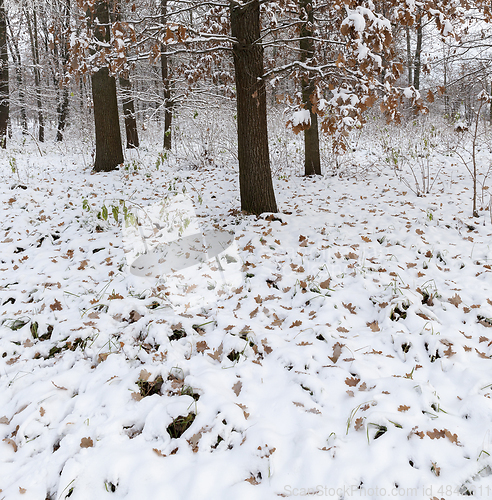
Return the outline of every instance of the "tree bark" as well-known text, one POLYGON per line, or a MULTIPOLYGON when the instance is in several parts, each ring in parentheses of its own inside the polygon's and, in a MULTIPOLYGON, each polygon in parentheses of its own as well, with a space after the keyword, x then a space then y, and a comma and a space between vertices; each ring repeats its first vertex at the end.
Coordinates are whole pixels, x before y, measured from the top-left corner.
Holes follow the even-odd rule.
POLYGON ((11 55, 15 66, 15 72, 19 95, 19 102, 22 131, 23 135, 27 134, 28 128, 26 108, 23 78, 22 62, 19 47, 18 39, 14 35, 8 16, 6 16, 6 21, 9 33, 7 38, 11 55))
MULTIPOLYGON (((139 140, 133 95, 132 90, 132 85, 130 80, 129 71, 119 73, 119 82, 122 95, 122 103, 124 118, 126 137, 126 149, 139 148, 139 140)), ((116 0, 117 4, 116 13, 116 20, 121 21, 123 16, 122 13, 123 8, 121 0, 116 0)))
POLYGON ((62 141, 68 118, 69 100, 69 95, 68 84, 64 80, 64 76, 69 58, 69 52, 68 41, 66 37, 70 21, 70 13, 71 9, 70 0, 65 0, 63 4, 63 8, 61 25, 61 29, 59 34, 60 42, 60 51, 55 45, 55 51, 56 61, 58 68, 58 76, 55 71, 55 82, 59 91, 57 111, 58 119, 56 141, 58 142, 62 141))
MULTIPOLYGON (((315 89, 313 76, 308 73, 302 83, 302 100, 304 109, 309 110, 310 116, 310 126, 304 129, 304 148, 305 170, 305 176, 316 175, 321 175, 321 168, 319 142, 318 117, 313 111, 312 99, 315 89)), ((314 54, 314 44, 312 36, 312 31, 314 28, 314 17, 312 0, 299 0, 299 5, 301 9, 301 17, 308 16, 301 25, 300 34, 300 40, 301 62, 305 63, 313 58, 314 54)))
POLYGON ((263 57, 263 47, 259 41, 260 35, 260 11, 259 0, 252 0, 244 4, 231 0, 229 4, 232 35, 236 40, 233 46, 237 99, 238 147, 240 193, 242 210, 250 213, 259 214, 265 212, 277 212, 277 208, 271 175, 269 155, 267 124, 266 95, 265 84, 262 78, 264 72, 263 57))
POLYGON ((45 136, 45 128, 41 92, 41 80, 40 63, 39 50, 37 16, 35 8, 33 8, 32 15, 32 21, 28 11, 25 12, 28 28, 31 46, 34 69, 35 90, 36 94, 36 101, 38 113, 38 138, 39 142, 44 142, 45 136))
POLYGON ((4 0, 0 0, 0 147, 6 148, 7 133, 9 118, 9 82, 8 59, 7 36, 6 11, 5 8, 4 0))
POLYGON ((132 95, 132 86, 130 80, 128 79, 128 75, 120 75, 119 78, 120 87, 122 90, 122 103, 124 116, 126 136, 126 149, 130 149, 139 147, 139 141, 133 96, 132 95))
POLYGON ((416 48, 414 58, 414 81, 413 85, 416 90, 419 90, 420 86, 421 61, 423 33, 422 20, 420 16, 417 20, 416 33, 416 48))
POLYGON ((413 71, 412 73, 413 65, 413 59, 411 49, 411 38, 410 27, 405 25, 406 39, 407 61, 408 81, 408 85, 411 86, 413 82, 413 71))
MULTIPOLYGON (((492 100, 491 98, 491 102, 489 106, 489 123, 492 124, 492 100)), ((491 80, 490 93, 492 99, 492 82, 491 80)))
MULTIPOLYGON (((164 91, 164 149, 169 150, 171 149, 172 141, 171 129, 172 123, 172 113, 173 113, 171 97, 171 84, 169 78, 169 60, 166 52, 166 48, 164 44, 161 44, 161 72, 164 91)), ((161 23, 164 27, 166 23, 167 13, 167 0, 161 0, 161 23)))
MULTIPOLYGON (((91 76, 94 112, 96 143, 96 153, 94 171, 112 171, 124 162, 120 130, 115 77, 109 75, 109 67, 103 67, 91 76)), ((109 0, 100 0, 96 2, 92 17, 95 37, 100 41, 106 43, 110 41, 109 17, 109 0)))
POLYGON ((64 136, 64 132, 66 127, 68 117, 69 101, 69 95, 68 88, 66 83, 64 83, 59 98, 59 102, 57 107, 57 111, 58 119, 56 141, 58 142, 63 141, 64 136))

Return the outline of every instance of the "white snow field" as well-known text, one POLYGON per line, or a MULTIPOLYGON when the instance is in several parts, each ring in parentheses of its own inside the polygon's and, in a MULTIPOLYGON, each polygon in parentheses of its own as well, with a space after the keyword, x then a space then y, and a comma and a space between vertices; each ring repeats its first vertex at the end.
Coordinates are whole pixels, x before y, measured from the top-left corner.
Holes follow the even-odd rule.
POLYGON ((370 148, 362 146, 349 157, 353 168, 340 177, 301 178, 299 169, 273 170, 280 214, 241 215, 236 165, 191 169, 176 161, 162 162, 157 170, 155 152, 143 148, 120 171, 93 175, 76 145, 62 150, 51 144, 39 147, 14 143, 0 153, 1 198, 0 245, 0 500, 104 500, 272 499, 280 497, 447 499, 473 494, 474 499, 492 498, 492 232, 486 184, 482 185, 480 218, 471 218, 471 178, 454 155, 435 157, 442 168, 430 194, 418 198, 370 148), (184 269, 164 266, 162 272, 132 274, 131 263, 142 255, 153 225, 174 241, 199 231, 234 232, 234 242, 215 259, 184 269), (192 209, 192 217, 166 218, 175 195, 192 209), (127 224, 121 220, 126 206, 127 224))

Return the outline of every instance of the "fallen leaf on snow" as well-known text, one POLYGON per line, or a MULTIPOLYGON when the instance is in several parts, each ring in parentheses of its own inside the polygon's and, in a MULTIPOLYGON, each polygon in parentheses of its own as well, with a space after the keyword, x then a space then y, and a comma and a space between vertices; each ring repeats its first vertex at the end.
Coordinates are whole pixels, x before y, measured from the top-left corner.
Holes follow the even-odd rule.
POLYGON ((62 386, 59 386, 52 381, 52 384, 57 388, 61 390, 68 390, 68 389, 62 386))
POLYGON ((355 387, 360 381, 360 379, 355 377, 347 377, 345 381, 345 384, 349 386, 355 387))
POLYGON ((192 451, 195 453, 198 452, 198 443, 202 436, 202 432, 200 431, 197 433, 196 433, 189 439, 187 441, 190 445, 192 447, 192 451))
POLYGON ((248 482, 253 485, 257 485, 260 484, 252 474, 248 479, 245 479, 246 482, 248 482))
POLYGON ((220 358, 223 352, 223 343, 221 343, 219 347, 216 350, 215 348, 213 354, 211 353, 207 353, 211 358, 217 361, 220 361, 220 358))
POLYGON ((475 348, 476 351, 480 358, 485 359, 490 359, 490 356, 489 356, 475 348))
POLYGON ((109 353, 100 353, 98 356, 98 363, 104 362, 108 357, 111 354, 109 353))
POLYGON ((253 318, 257 315, 259 309, 257 306, 256 309, 254 309, 249 315, 251 320, 253 318))
POLYGON ((53 311, 58 310, 62 310, 62 308, 61 303, 57 300, 55 299, 54 303, 50 305, 50 309, 53 311))
POLYGON ((244 416, 246 420, 247 420, 250 415, 248 412, 246 412, 247 407, 245 405, 238 403, 236 403, 243 411, 244 416))
POLYGON ((142 315, 135 310, 132 310, 129 315, 129 322, 132 323, 136 322, 143 317, 142 315))
POLYGON ((208 349, 208 345, 207 345, 206 341, 199 341, 198 343, 197 341, 196 348, 198 353, 201 353, 208 349))
POLYGON ((81 439, 80 446, 82 448, 88 448, 93 447, 93 441, 90 437, 88 438, 85 437, 81 439))
POLYGON ((459 444, 457 435, 455 434, 451 434, 450 430, 444 429, 439 430, 435 428, 434 427, 433 431, 428 431, 427 430, 426 435, 432 439, 439 439, 447 437, 451 442, 458 445, 459 444))
POLYGON ((350 311, 350 313, 355 315, 356 314, 355 310, 355 306, 351 303, 346 304, 342 302, 343 307, 350 311))
POLYGON ((265 339, 261 339, 263 340, 261 342, 264 349, 265 354, 269 355, 272 351, 272 348, 269 346, 268 345, 265 339))
POLYGON ((457 309, 460 303, 461 304, 462 301, 460 296, 457 294, 455 294, 452 298, 448 299, 448 303, 449 302, 454 305, 457 309))
POLYGON ((14 452, 17 452, 17 445, 13 439, 9 438, 4 438, 3 441, 4 442, 12 446, 14 450, 14 452))
POLYGON ((237 397, 238 396, 239 396, 242 387, 242 383, 243 382, 239 381, 235 384, 234 384, 232 388, 237 397))
POLYGON ((342 352, 342 346, 341 344, 337 342, 333 347, 333 356, 329 357, 330 360, 334 363, 336 363, 338 360, 342 352))

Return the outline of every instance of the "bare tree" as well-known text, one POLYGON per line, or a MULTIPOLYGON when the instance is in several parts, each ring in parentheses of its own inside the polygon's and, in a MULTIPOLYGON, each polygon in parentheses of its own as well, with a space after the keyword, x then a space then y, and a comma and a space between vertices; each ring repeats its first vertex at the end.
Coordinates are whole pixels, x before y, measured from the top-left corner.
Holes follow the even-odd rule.
POLYGON ((38 121, 38 138, 39 142, 44 142, 45 138, 45 121, 43 109, 43 101, 41 93, 41 73, 40 54, 38 34, 38 30, 37 11, 34 5, 31 12, 25 10, 25 14, 28 30, 31 48, 35 86, 38 121))
MULTIPOLYGON (((309 111, 310 120, 308 126, 304 128, 304 149, 305 147, 304 161, 305 175, 321 175, 321 167, 319 141, 318 116, 313 110, 313 104, 312 100, 315 94, 314 76, 308 72, 302 80, 302 100, 304 108, 309 111)), ((300 42, 300 59, 302 63, 307 63, 311 62, 315 51, 314 47, 313 32, 315 28, 315 24, 312 0, 299 0, 299 6, 301 11, 300 42)))
POLYGON ((5 8, 4 0, 0 0, 0 147, 6 148, 7 132, 9 117, 9 76, 8 59, 7 36, 6 9, 5 8))

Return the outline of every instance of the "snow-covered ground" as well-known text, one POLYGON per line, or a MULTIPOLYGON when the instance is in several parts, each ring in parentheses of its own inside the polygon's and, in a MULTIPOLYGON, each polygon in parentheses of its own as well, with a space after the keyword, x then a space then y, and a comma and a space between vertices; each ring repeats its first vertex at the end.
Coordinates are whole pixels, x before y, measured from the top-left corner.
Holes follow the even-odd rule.
POLYGON ((303 178, 291 170, 274 169, 279 214, 257 218, 239 213, 237 173, 234 164, 190 170, 143 149, 118 172, 91 174, 83 147, 61 150, 52 144, 41 148, 13 144, 0 154, 2 212, 0 242, 0 500, 111 499, 238 499, 316 496, 327 498, 453 498, 472 493, 478 500, 492 497, 492 227, 489 213, 482 209, 479 220, 471 218, 470 176, 455 157, 440 155, 442 169, 430 195, 418 197, 363 146, 349 157, 356 176, 303 178), (234 232, 235 242, 212 263, 208 274, 191 267, 157 277, 132 275, 130 267, 149 230, 175 200, 185 200, 194 207, 191 222, 171 222, 174 240, 198 224, 203 231, 234 232), (143 224, 139 227, 121 222, 124 206, 143 224), (112 207, 118 207, 119 224, 114 221, 112 207), (96 218, 107 207, 107 221, 96 218))

